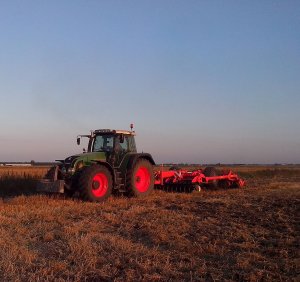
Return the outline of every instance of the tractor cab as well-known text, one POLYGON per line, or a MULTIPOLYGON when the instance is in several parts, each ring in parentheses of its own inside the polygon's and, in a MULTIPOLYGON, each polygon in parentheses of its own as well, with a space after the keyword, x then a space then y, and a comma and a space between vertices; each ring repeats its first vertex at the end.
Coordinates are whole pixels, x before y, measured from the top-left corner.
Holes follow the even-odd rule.
POLYGON ((89 152, 113 152, 117 153, 122 151, 127 152, 136 152, 136 147, 134 137, 135 133, 130 131, 116 130, 103 129, 94 131, 93 135, 89 141, 89 152))
POLYGON ((133 131, 119 130, 103 129, 92 131, 91 135, 79 135, 77 138, 77 144, 80 145, 81 137, 89 137, 88 149, 88 153, 96 153, 100 152, 105 153, 106 159, 112 166, 118 166, 124 157, 128 153, 136 153, 137 151, 134 137, 136 133, 133 131))

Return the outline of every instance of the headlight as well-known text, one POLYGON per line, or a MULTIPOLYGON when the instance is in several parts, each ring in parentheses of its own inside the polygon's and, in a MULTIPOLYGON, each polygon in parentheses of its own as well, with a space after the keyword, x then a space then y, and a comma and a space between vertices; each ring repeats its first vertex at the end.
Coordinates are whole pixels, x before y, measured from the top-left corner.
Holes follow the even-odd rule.
POLYGON ((67 171, 69 174, 73 174, 75 171, 75 169, 70 167, 70 169, 69 167, 67 171))
POLYGON ((83 161, 81 161, 77 163, 76 166, 76 171, 82 168, 83 166, 83 161))

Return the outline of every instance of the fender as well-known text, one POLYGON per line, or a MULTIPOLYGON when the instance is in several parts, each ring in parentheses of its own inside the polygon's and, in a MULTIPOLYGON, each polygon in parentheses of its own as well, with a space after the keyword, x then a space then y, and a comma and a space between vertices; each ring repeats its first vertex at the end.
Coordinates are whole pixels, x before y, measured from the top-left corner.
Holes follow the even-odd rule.
POLYGON ((127 170, 133 167, 137 160, 142 158, 147 160, 153 165, 155 165, 155 162, 152 157, 151 154, 147 153, 138 153, 133 155, 132 155, 129 160, 128 163, 127 170))

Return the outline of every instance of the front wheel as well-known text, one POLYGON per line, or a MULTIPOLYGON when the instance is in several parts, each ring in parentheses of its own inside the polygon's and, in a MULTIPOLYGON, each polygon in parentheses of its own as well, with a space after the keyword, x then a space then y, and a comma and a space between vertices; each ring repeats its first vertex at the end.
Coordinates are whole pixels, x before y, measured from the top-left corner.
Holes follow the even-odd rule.
POLYGON ((153 190, 154 184, 154 178, 153 167, 151 163, 147 160, 145 159, 141 159, 137 161, 133 167, 133 169, 129 169, 127 173, 127 190, 129 191, 129 195, 137 197, 142 197, 147 195, 153 190))
POLYGON ((112 192, 112 176, 109 170, 105 166, 101 165, 94 165, 83 169, 79 177, 78 183, 78 187, 79 193, 82 199, 93 202, 104 202, 107 198, 111 196, 112 192))

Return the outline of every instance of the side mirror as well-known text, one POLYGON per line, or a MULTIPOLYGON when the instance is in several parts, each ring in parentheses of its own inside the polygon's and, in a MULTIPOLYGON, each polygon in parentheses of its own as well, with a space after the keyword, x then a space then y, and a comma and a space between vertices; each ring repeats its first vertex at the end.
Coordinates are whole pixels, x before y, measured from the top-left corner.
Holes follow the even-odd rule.
POLYGON ((122 133, 120 136, 120 143, 124 143, 124 135, 122 133))
POLYGON ((77 145, 80 145, 80 142, 81 140, 79 136, 77 139, 77 145))

